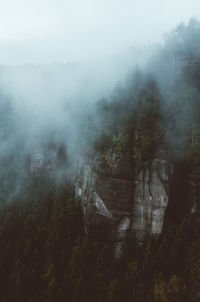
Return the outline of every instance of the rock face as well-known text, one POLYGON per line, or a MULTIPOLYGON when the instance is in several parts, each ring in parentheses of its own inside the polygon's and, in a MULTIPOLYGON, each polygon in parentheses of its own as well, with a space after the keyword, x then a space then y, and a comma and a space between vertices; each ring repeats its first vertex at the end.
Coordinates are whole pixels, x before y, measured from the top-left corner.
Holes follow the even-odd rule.
POLYGON ((31 174, 39 176, 44 175, 51 174, 49 173, 55 172, 56 168, 66 165, 66 153, 65 148, 61 145, 53 144, 36 148, 35 149, 30 156, 30 170, 31 174))
MULTIPOLYGON (((124 224, 122 222, 126 217, 130 222, 133 200, 133 186, 132 169, 128 162, 119 161, 115 167, 110 166, 100 158, 96 158, 87 163, 85 161, 80 164, 76 179, 76 196, 80 197, 81 199, 85 222, 86 229, 96 223, 102 223, 107 226, 113 241, 118 240, 118 237, 124 237, 119 233, 124 233, 124 224), (121 225, 123 225, 122 232, 121 229, 121 225)), ((125 228, 129 228, 129 225, 125 228)))
POLYGON ((155 159, 149 167, 140 167, 137 163, 133 164, 132 160, 118 159, 114 159, 106 157, 102 158, 97 156, 95 159, 88 161, 83 161, 79 164, 79 168, 76 177, 76 196, 80 197, 85 221, 85 227, 86 231, 95 223, 104 224, 110 233, 112 242, 113 240, 119 247, 119 242, 123 241, 127 229, 134 229, 139 243, 142 242, 147 234, 160 234, 162 231, 165 212, 168 202, 168 162, 165 160, 155 159))
POLYGON ((33 174, 37 174, 37 175, 41 174, 43 169, 44 163, 44 154, 39 150, 38 150, 32 154, 31 157, 31 173, 33 174))
POLYGON ((168 204, 169 189, 168 166, 168 162, 164 160, 155 159, 152 163, 151 167, 143 170, 138 173, 135 182, 134 202, 132 216, 132 228, 135 229, 137 237, 139 241, 143 241, 146 234, 161 234, 163 226, 164 217, 166 208, 168 204))

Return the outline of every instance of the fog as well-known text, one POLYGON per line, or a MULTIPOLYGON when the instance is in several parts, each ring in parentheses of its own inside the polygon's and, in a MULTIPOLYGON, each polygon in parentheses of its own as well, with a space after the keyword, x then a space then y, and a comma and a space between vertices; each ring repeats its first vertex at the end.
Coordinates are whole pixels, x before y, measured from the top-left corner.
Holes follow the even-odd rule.
MULTIPOLYGON (((12 188, 9 193, 14 196, 23 183, 24 179, 31 170, 31 158, 36 153, 47 154, 48 148, 52 158, 62 145, 65 150, 68 161, 67 173, 73 173, 71 168, 76 161, 78 156, 90 142, 86 134, 89 125, 86 121, 92 119, 101 120, 95 112, 95 105, 98 100, 103 98, 112 99, 114 87, 127 87, 126 82, 137 66, 142 70, 152 71, 161 86, 162 93, 169 88, 170 80, 166 86, 166 78, 171 76, 162 53, 163 37, 182 21, 186 23, 200 9, 200 3, 194 0, 184 4, 179 1, 168 1, 164 3, 157 0, 149 1, 112 1, 76 1, 50 0, 38 1, 9 0, 5 2, 0 1, 0 17, 1 21, 0 36, 0 155, 1 174, 0 178, 3 186, 7 186, 10 175, 15 175, 12 188), (150 59, 158 63, 149 64, 150 59)), ((174 48, 168 40, 168 50, 174 48)), ((106 125, 98 124, 99 129, 106 125)), ((172 65, 172 57, 168 62, 172 65)))
POLYGON ((108 57, 97 60, 80 61, 79 63, 53 63, 12 65, 5 65, 0 67, 0 90, 1 96, 0 100, 2 121, 1 122, 1 145, 0 154, 3 158, 9 154, 18 157, 17 163, 22 165, 26 157, 37 152, 40 148, 40 154, 45 147, 51 141, 58 145, 62 143, 66 147, 68 156, 72 164, 81 148, 80 143, 84 140, 83 136, 84 130, 82 126, 91 114, 93 114, 94 104, 103 97, 110 97, 115 86, 123 83, 127 73, 132 71, 137 64, 144 67, 147 60, 157 51, 157 46, 149 47, 135 47, 108 57), (18 148, 19 141, 21 145, 19 151, 18 148))
POLYGON ((75 62, 106 57, 123 52, 135 45, 147 45, 160 42, 164 34, 181 22, 186 22, 193 16, 199 17, 200 5, 198 0, 185 1, 177 0, 170 0, 166 1, 154 0, 149 1, 145 0, 138 1, 134 0, 83 0, 33 0, 8 0, 6 1, 0 0, 0 18, 1 22, 0 35, 0 64, 46 63, 59 62, 75 62))

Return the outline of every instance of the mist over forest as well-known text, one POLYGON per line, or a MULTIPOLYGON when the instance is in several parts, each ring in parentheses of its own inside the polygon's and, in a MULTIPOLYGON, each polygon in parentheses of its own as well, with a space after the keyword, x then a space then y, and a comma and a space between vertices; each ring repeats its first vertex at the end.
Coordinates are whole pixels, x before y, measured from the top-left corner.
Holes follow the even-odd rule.
POLYGON ((154 106, 161 116, 162 122, 159 126, 165 133, 162 139, 171 153, 181 156, 182 141, 187 141, 187 134, 198 120, 196 108, 199 96, 198 88, 195 83, 191 85, 191 79, 186 77, 195 77, 198 73, 199 43, 199 25, 198 20, 192 18, 187 25, 180 24, 166 36, 162 45, 142 50, 138 48, 128 52, 127 57, 96 62, 73 63, 63 64, 59 63, 38 65, 30 64, 18 66, 2 66, 0 70, 1 106, 1 164, 8 162, 1 172, 10 174, 10 170, 15 171, 19 176, 14 180, 17 184, 16 189, 13 189, 11 195, 19 189, 21 176, 22 184, 30 171, 30 157, 35 153, 45 151, 51 143, 54 150, 62 145, 67 156, 66 173, 74 173, 71 169, 81 154, 86 153, 94 148, 95 143, 101 144, 104 149, 108 147, 106 143, 112 147, 114 137, 120 141, 120 137, 126 140, 129 134, 127 127, 133 127, 133 115, 143 111, 140 98, 140 94, 155 94, 157 99, 155 104, 144 104, 144 106, 154 106), (189 70, 192 74, 185 74, 191 66, 185 66, 188 60, 195 60, 195 70, 189 70), (174 135, 175 129, 170 129, 172 123, 176 124, 177 131, 182 131, 182 135, 174 135), (106 141, 101 141, 104 136, 106 141))
MULTIPOLYGON (((23 63, 18 64, 1 63, 0 70, 0 301, 35 301, 110 302, 114 301, 159 302, 198 302, 200 298, 200 199, 200 20, 194 17, 171 28, 159 42, 117 49, 119 43, 117 38, 115 54, 111 54, 111 45, 106 55, 100 57, 99 43, 96 57, 88 55, 82 60, 65 62, 23 63)), ((128 44, 125 38, 121 43, 128 44)))

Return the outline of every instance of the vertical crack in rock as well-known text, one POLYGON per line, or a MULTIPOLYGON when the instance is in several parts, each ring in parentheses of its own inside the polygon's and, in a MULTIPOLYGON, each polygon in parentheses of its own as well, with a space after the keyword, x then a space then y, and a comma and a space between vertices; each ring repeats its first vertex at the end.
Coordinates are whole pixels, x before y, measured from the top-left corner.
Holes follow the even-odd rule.
POLYGON ((126 232, 130 228, 136 230, 136 237, 139 243, 143 242, 145 236, 152 234, 161 234, 163 226, 163 222, 166 208, 168 204, 168 162, 165 160, 155 159, 150 163, 148 167, 139 167, 136 162, 134 169, 130 160, 118 160, 114 169, 108 166, 101 166, 98 157, 91 161, 87 164, 83 161, 76 178, 76 196, 80 198, 84 216, 85 226, 86 229, 94 222, 102 223, 107 228, 111 235, 111 241, 115 242, 116 252, 119 256, 120 243, 124 240, 126 232), (134 177, 136 170, 137 172, 135 178, 134 177))

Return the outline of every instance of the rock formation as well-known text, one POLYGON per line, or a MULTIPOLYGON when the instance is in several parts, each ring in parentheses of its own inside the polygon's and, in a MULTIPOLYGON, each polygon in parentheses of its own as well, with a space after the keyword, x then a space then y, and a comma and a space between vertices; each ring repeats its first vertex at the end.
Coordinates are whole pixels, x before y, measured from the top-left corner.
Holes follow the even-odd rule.
POLYGON ((163 226, 163 222, 166 208, 168 204, 169 166, 168 161, 161 159, 155 159, 148 167, 141 167, 137 162, 133 163, 131 159, 119 159, 112 162, 110 157, 110 162, 100 155, 91 160, 80 163, 76 178, 76 195, 80 198, 84 215, 86 232, 95 223, 104 224, 107 228, 111 235, 111 240, 115 242, 118 249, 121 241, 123 241, 125 234, 128 229, 134 229, 139 243, 142 243, 146 235, 151 234, 161 234, 163 226))

